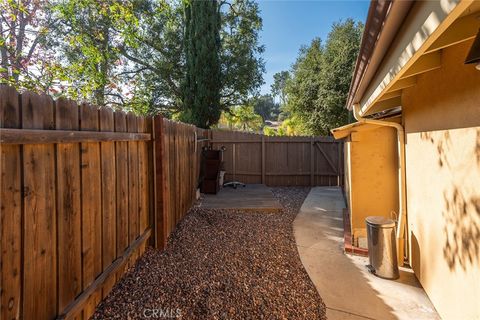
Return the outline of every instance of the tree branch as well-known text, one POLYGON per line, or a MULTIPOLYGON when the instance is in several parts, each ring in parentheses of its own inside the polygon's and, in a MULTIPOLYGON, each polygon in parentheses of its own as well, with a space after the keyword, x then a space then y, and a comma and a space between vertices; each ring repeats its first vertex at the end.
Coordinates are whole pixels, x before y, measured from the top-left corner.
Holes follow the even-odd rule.
POLYGON ((119 94, 110 92, 106 92, 105 94, 106 96, 110 96, 115 97, 121 100, 122 103, 125 103, 125 101, 123 97, 119 94))
POLYGON ((149 69, 158 73, 161 72, 159 69, 149 64, 144 61, 137 58, 131 55, 126 51, 124 47, 119 47, 119 49, 122 55, 123 55, 128 59, 133 62, 137 63, 148 69, 149 69))

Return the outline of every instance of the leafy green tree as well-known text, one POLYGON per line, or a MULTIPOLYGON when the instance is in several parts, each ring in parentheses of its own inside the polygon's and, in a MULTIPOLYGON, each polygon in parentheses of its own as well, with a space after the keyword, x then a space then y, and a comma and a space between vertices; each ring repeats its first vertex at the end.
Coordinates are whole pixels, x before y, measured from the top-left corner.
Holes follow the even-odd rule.
POLYGON ((297 117, 291 117, 284 120, 278 127, 274 127, 264 126, 263 133, 268 136, 298 136, 302 135, 305 131, 303 124, 297 117))
POLYGON ((220 56, 222 75, 221 106, 221 110, 227 110, 234 106, 245 104, 250 97, 258 95, 260 87, 264 83, 263 78, 263 74, 265 71, 265 63, 261 56, 265 50, 264 46, 259 43, 259 32, 262 28, 262 21, 258 4, 252 0, 233 0, 229 2, 225 0, 219 3, 219 10, 221 14, 222 26, 220 33, 221 37, 221 49, 220 56))
MULTIPOLYGON (((135 89, 133 104, 139 106, 147 106, 145 112, 154 113, 162 113, 168 116, 179 112, 183 113, 180 118, 184 120, 189 120, 191 111, 185 103, 184 85, 187 72, 185 38, 186 23, 185 4, 179 0, 166 2, 160 5, 154 1, 150 1, 150 15, 142 15, 139 23, 135 47, 122 47, 122 54, 130 61, 129 72, 138 84, 135 89)), ((265 48, 259 44, 259 32, 262 26, 258 5, 250 0, 235 0, 231 2, 215 2, 220 16, 220 44, 218 53, 220 65, 220 111, 226 111, 234 106, 244 104, 251 96, 255 96, 263 82, 264 62, 261 56, 265 48)))
MULTIPOLYGON (((214 112, 203 112, 213 116, 205 126, 215 123, 219 113, 246 102, 252 96, 256 96, 263 82, 264 62, 261 56, 265 48, 259 44, 259 32, 262 26, 258 4, 252 0, 211 1, 189 0, 27 0, 6 0, 0 3, 0 82, 14 85, 20 88, 34 89, 55 94, 59 92, 74 99, 85 100, 100 105, 116 106, 141 113, 161 113, 169 117, 192 118, 193 114, 192 103, 186 103, 185 83, 192 82, 191 76, 187 77, 187 70, 192 64, 187 64, 187 53, 193 50, 187 48, 187 16, 185 8, 190 9, 205 6, 217 17, 216 49, 209 52, 211 57, 218 55, 218 63, 211 59, 196 65, 195 77, 200 76, 198 70, 205 71, 201 66, 212 65, 215 70, 207 79, 210 83, 196 81, 204 96, 204 89, 211 90, 212 86, 218 89, 214 112)), ((188 61, 202 60, 194 55, 190 55, 188 61)))
POLYGON ((122 72, 123 78, 129 83, 133 83, 132 98, 127 102, 131 108, 141 113, 161 113, 165 116, 170 117, 181 110, 183 97, 181 84, 185 76, 184 29, 184 6, 179 2, 172 1, 164 2, 144 0, 143 13, 138 15, 139 17, 137 30, 134 32, 136 45, 132 46, 123 45, 119 47, 121 54, 128 62, 122 72))
POLYGON ((277 135, 277 131, 274 128, 266 126, 263 129, 263 134, 267 136, 275 136, 277 135))
POLYGON ((359 51, 361 39, 363 32, 363 24, 359 22, 357 24, 353 19, 349 19, 342 23, 334 23, 325 46, 324 53, 324 62, 321 74, 321 83, 315 110, 315 118, 313 119, 311 128, 314 133, 328 135, 331 129, 349 123, 349 113, 345 106, 357 56, 359 51))
POLYGON ((304 134, 305 132, 305 128, 303 122, 298 118, 294 116, 284 120, 281 125, 277 128, 277 135, 284 136, 299 136, 304 134))
POLYGON ((275 74, 274 73, 273 79, 274 81, 271 86, 271 92, 274 97, 278 97, 281 105, 284 105, 285 103, 286 94, 285 90, 287 82, 290 78, 290 73, 287 71, 282 71, 275 74))
POLYGON ((276 103, 271 95, 262 95, 257 98, 254 99, 254 111, 261 116, 264 122, 267 120, 275 119, 278 117, 279 111, 279 105, 276 103))
POLYGON ((100 106, 108 104, 123 104, 126 98, 122 91, 120 75, 123 62, 119 46, 136 46, 134 34, 138 25, 138 18, 135 14, 135 6, 142 1, 126 0, 106 0, 102 1, 92 0, 65 0, 57 2, 54 7, 55 15, 59 22, 58 26, 51 35, 51 41, 57 40, 57 45, 60 49, 59 56, 63 66, 63 80, 68 82, 68 94, 72 97, 78 99, 85 99, 93 102, 100 106))
MULTIPOLYGON (((41 0, 7 0, 0 3, 2 11, 0 29, 0 82, 13 84, 20 88, 34 89, 55 94, 60 91, 71 98, 88 101, 101 105, 112 105, 143 113, 162 113, 169 117, 181 115, 187 118, 192 115, 192 110, 185 103, 185 86, 187 75, 186 19, 185 8, 197 1, 173 0, 41 0)), ((228 1, 210 1, 211 7, 216 7, 219 18, 219 43, 217 51, 220 74, 214 81, 220 80, 218 108, 222 111, 228 110, 234 106, 241 105, 258 94, 258 90, 263 83, 264 62, 261 56, 265 48, 259 44, 259 34, 262 24, 257 3, 252 0, 233 0, 228 1)))
POLYGON ((296 62, 293 66, 291 71, 292 77, 287 81, 285 89, 287 103, 284 109, 286 112, 290 113, 290 117, 294 116, 302 121, 306 124, 307 134, 315 126, 311 121, 314 116, 315 108, 317 101, 321 83, 321 73, 323 65, 323 47, 319 38, 315 38, 308 47, 305 46, 300 49, 300 54, 296 62))
POLYGON ((56 25, 51 13, 51 1, 25 0, 20 1, 4 0, 0 2, 0 83, 14 86, 20 89, 25 88, 50 94, 54 88, 58 66, 54 58, 54 52, 47 40, 47 33, 56 25))
POLYGON ((185 44, 186 74, 183 86, 183 100, 185 120, 202 128, 208 128, 212 125, 218 122, 221 114, 220 105, 221 77, 219 56, 220 48, 220 14, 216 0, 202 1, 198 0, 187 3, 185 7, 185 44))
POLYGON ((253 106, 250 104, 246 104, 241 106, 237 106, 233 108, 228 112, 226 114, 231 128, 236 128, 245 131, 258 131, 262 128, 263 122, 262 117, 255 113, 253 106))
POLYGON ((328 135, 330 129, 348 123, 349 117, 345 105, 350 83, 359 49, 364 24, 358 23, 348 18, 345 22, 334 23, 324 46, 319 39, 314 39, 309 47, 303 47, 298 58, 291 71, 292 77, 287 82, 285 90, 287 103, 286 110, 290 115, 301 121, 304 127, 303 134, 328 135))

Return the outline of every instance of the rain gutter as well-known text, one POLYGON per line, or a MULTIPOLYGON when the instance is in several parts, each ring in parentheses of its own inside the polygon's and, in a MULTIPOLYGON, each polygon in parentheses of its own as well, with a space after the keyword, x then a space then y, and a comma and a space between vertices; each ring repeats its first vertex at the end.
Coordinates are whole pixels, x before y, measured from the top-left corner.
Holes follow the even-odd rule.
POLYGON ((414 1, 410 0, 397 1, 387 0, 375 0, 371 2, 368 14, 360 49, 351 83, 346 105, 347 109, 352 110, 352 105, 359 102, 367 89, 370 82, 375 75, 380 65, 405 18, 413 5, 414 1))

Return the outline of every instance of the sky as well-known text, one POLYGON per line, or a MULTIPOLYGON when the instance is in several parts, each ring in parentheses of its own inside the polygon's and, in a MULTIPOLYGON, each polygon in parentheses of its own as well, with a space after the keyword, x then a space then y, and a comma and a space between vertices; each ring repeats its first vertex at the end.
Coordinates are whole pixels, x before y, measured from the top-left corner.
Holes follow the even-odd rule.
POLYGON ((314 1, 294 0, 258 0, 263 22, 263 29, 260 34, 260 42, 266 46, 263 56, 266 62, 266 73, 264 77, 265 84, 261 88, 261 94, 270 93, 270 86, 273 81, 273 75, 279 71, 288 70, 295 61, 301 46, 309 44, 313 38, 319 37, 325 42, 332 23, 349 18, 365 22, 370 2, 366 0, 332 1, 318 0, 314 1))

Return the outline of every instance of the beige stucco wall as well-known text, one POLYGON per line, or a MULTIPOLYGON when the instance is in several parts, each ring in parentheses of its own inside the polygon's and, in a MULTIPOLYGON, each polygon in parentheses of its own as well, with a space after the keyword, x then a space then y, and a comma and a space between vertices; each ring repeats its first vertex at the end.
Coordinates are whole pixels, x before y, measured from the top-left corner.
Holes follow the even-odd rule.
POLYGON ((351 190, 350 183, 351 185, 351 177, 350 173, 351 169, 350 160, 350 149, 351 145, 347 139, 344 144, 344 188, 346 199, 347 204, 350 204, 351 190))
POLYGON ((402 99, 406 137, 406 168, 408 221, 411 253, 411 261, 414 271, 442 318, 447 319, 480 319, 480 72, 471 65, 464 65, 463 62, 472 41, 442 50, 442 68, 418 76, 417 85, 404 91, 402 99))
POLYGON ((360 130, 351 134, 350 141, 346 142, 347 153, 346 154, 346 161, 350 166, 346 171, 346 179, 349 186, 349 205, 351 216, 352 233, 354 237, 354 243, 358 246, 358 238, 365 237, 365 217, 372 215, 376 215, 390 217, 392 211, 398 212, 398 176, 397 139, 395 129, 387 127, 376 127, 378 128, 367 130, 360 130))

